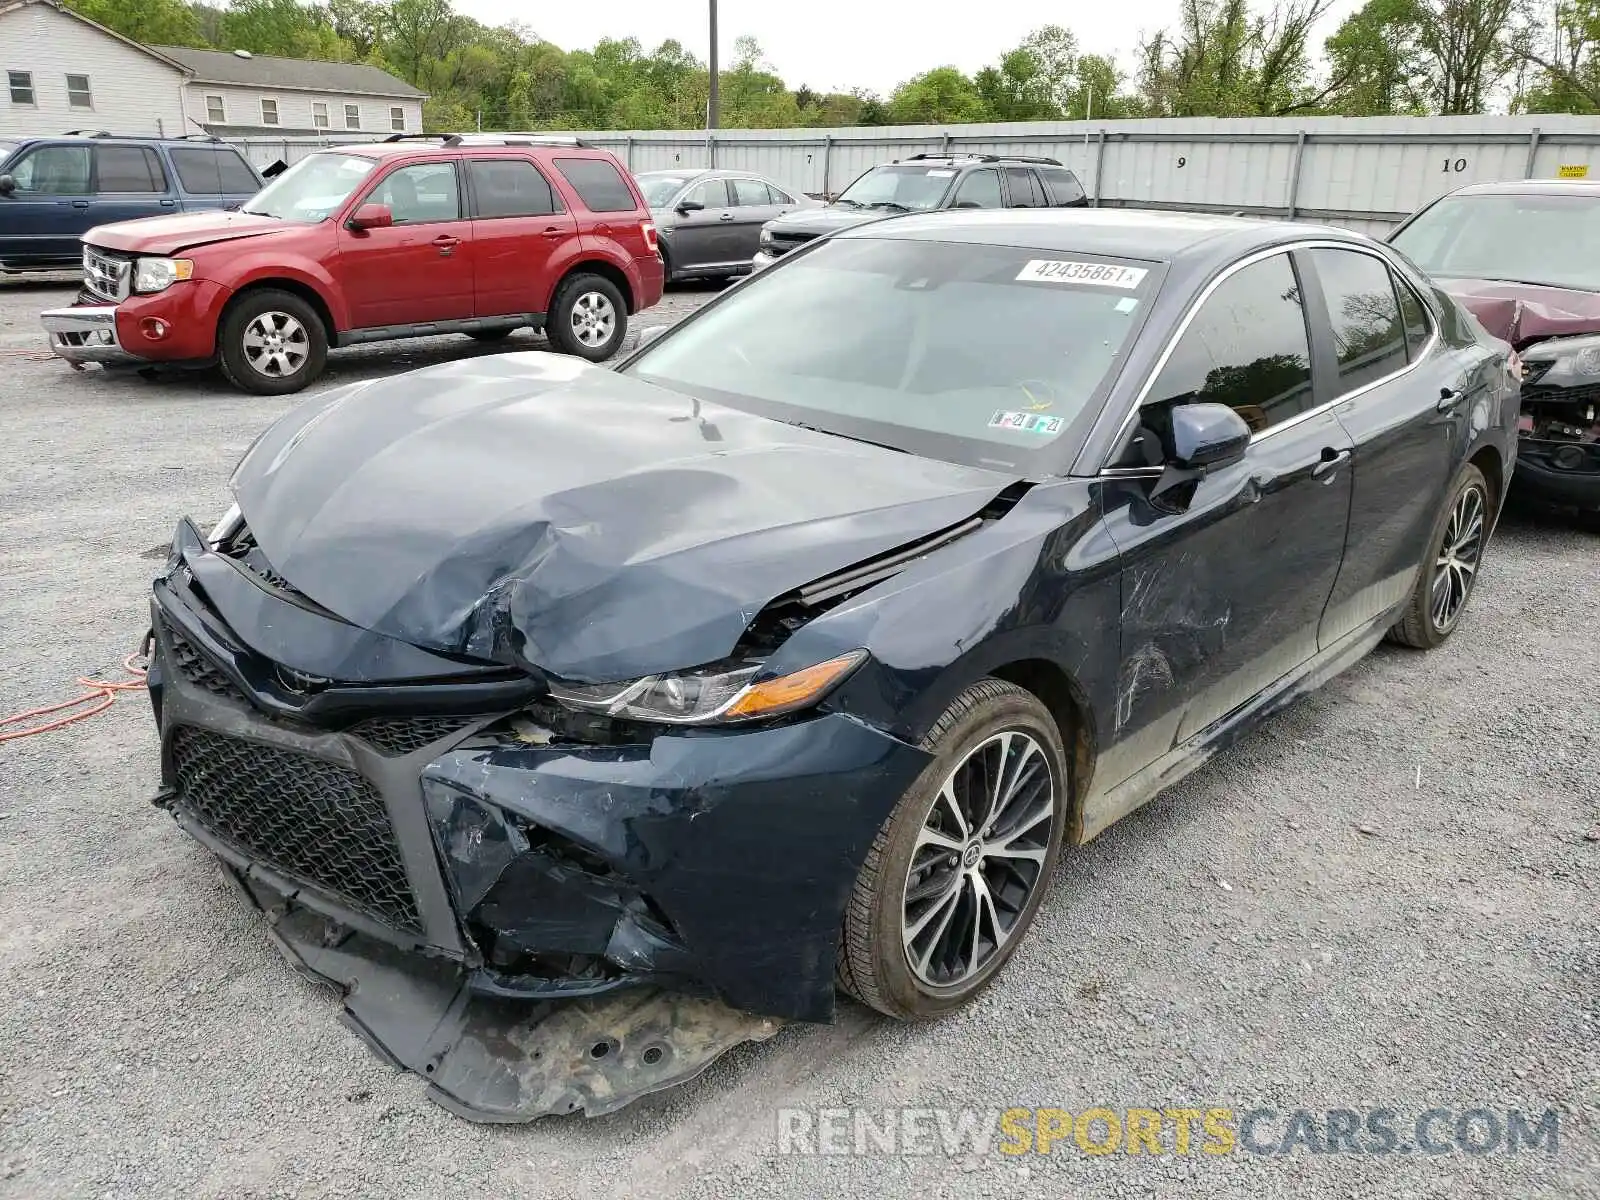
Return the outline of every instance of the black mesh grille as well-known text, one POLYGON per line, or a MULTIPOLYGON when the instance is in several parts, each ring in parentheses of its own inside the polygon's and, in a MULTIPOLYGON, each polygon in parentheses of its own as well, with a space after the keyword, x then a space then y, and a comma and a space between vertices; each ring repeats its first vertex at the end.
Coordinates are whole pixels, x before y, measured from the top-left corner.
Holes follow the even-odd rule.
MULTIPOLYGON (((1524 378, 1521 397, 1524 407, 1530 403, 1544 403, 1548 402, 1580 404, 1590 404, 1600 401, 1600 384, 1592 384, 1573 387, 1560 387, 1530 386, 1531 380, 1524 378)), ((1540 372, 1541 377, 1548 367, 1540 372)))
POLYGON ((163 628, 170 650, 169 665, 187 681, 217 696, 243 704, 248 703, 247 698, 209 658, 170 625, 164 624, 163 628))
POLYGON ((352 909, 401 930, 421 935, 421 923, 384 802, 370 781, 347 769, 304 754, 185 726, 175 732, 170 746, 181 808, 218 836, 267 866, 333 894, 352 909))
POLYGON ((350 728, 347 732, 369 743, 386 755, 399 756, 414 752, 441 740, 469 726, 476 718, 468 716, 425 716, 419 717, 369 718, 350 728))

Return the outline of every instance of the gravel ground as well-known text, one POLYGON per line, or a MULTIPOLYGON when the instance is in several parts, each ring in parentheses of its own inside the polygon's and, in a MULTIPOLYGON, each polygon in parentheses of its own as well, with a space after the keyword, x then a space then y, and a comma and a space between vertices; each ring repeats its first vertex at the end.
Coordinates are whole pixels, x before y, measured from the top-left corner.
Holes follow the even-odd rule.
MULTIPOLYGON (((1600 1196, 1600 948, 1596 936, 1600 817, 1594 613, 1600 610, 1600 540, 1560 524, 1515 515, 1501 527, 1468 619, 1446 648, 1426 656, 1385 648, 1066 861, 1029 944, 978 1004, 934 1026, 898 1027, 848 1006, 835 1026, 796 1028, 727 1056, 699 1080, 607 1118, 488 1129, 455 1119, 427 1101, 420 1080, 388 1070, 337 1022, 337 1001, 291 971, 200 850, 146 800, 157 785, 156 740, 143 697, 130 693, 108 713, 65 731, 0 746, 0 1195, 21 1197, 524 1196, 1072 1196, 1421 1197, 1600 1196), (1392 1108, 1402 1133, 1428 1107, 1558 1110, 1559 1153, 1086 1156, 1068 1140, 1049 1155, 790 1156, 778 1154, 778 1109, 1003 1108, 1014 1105, 1270 1108, 1392 1108)), ((0 651, 8 665, 0 709, 11 711, 63 698, 79 674, 114 673, 146 625, 145 592, 178 515, 218 515, 229 468, 258 431, 295 401, 241 397, 208 375, 150 381, 71 370, 40 354, 35 311, 71 296, 62 279, 0 281, 0 651)), ((460 338, 338 351, 321 386, 488 351, 460 338)), ((675 291, 644 323, 675 319, 712 293, 675 291)))

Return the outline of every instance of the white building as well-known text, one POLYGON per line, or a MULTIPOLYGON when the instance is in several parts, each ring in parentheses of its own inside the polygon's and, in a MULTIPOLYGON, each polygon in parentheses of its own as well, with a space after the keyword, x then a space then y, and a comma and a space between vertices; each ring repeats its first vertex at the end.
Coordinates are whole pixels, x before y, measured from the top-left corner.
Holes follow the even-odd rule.
POLYGON ((379 68, 364 64, 295 59, 231 52, 162 46, 152 49, 182 65, 190 73, 185 89, 188 114, 208 132, 221 137, 361 133, 382 137, 394 132, 421 133, 423 93, 379 68))
POLYGON ((179 137, 204 131, 218 136, 325 135, 382 137, 394 132, 421 133, 423 93, 377 67, 361 65, 162 46, 143 46, 73 12, 59 0, 0 0, 0 137, 58 135, 73 130, 95 130, 116 134, 179 137))
POLYGON ((63 7, 59 0, 0 0, 0 119, 0 137, 54 135, 77 129, 176 137, 199 131, 187 121, 184 90, 186 68, 158 51, 140 45, 63 7))

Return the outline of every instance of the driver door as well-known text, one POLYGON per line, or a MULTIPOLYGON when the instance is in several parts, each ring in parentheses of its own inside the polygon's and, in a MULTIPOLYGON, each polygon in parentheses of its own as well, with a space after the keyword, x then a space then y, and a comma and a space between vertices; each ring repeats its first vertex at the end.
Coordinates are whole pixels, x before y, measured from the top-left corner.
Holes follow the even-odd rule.
POLYGON ((1314 391, 1307 324, 1296 269, 1285 252, 1236 269, 1205 299, 1147 392, 1133 453, 1156 458, 1136 443, 1153 444, 1163 405, 1214 401, 1232 406, 1253 430, 1244 460, 1209 473, 1196 484, 1181 511, 1164 511, 1150 500, 1153 469, 1141 473, 1126 459, 1106 484, 1105 514, 1109 535, 1120 552, 1122 616, 1118 701, 1110 747, 1100 762, 1107 782, 1120 782, 1215 723, 1309 661, 1318 651, 1318 628, 1342 562, 1352 494, 1351 440, 1331 411, 1320 411, 1314 391))
POLYGON ((393 216, 393 227, 356 230, 340 228, 341 269, 353 329, 395 328, 401 332, 412 332, 415 325, 469 318, 475 311, 471 221, 465 219, 456 162, 446 161, 404 164, 384 174, 348 211, 353 212, 366 202, 388 206, 393 216))
POLYGON ((678 203, 690 202, 701 204, 702 208, 678 214, 672 233, 671 246, 674 271, 679 274, 728 262, 734 256, 726 251, 732 237, 730 228, 734 219, 727 182, 724 178, 714 178, 694 184, 680 196, 678 203))

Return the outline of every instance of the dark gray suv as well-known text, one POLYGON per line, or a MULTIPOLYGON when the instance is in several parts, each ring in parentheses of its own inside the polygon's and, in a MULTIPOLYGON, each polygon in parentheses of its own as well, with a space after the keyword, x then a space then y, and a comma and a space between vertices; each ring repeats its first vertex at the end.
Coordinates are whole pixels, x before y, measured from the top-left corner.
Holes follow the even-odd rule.
POLYGON ((918 154, 896 162, 874 166, 849 185, 833 202, 812 212, 795 213, 768 222, 762 230, 752 268, 759 271, 789 251, 820 236, 897 213, 952 208, 1039 208, 1087 206, 1087 195, 1075 175, 1054 158, 1011 156, 918 154))
POLYGON ((799 209, 820 207, 820 202, 752 172, 708 169, 646 172, 635 175, 657 226, 659 248, 668 282, 697 277, 725 277, 749 273, 762 228, 768 221, 799 209))

